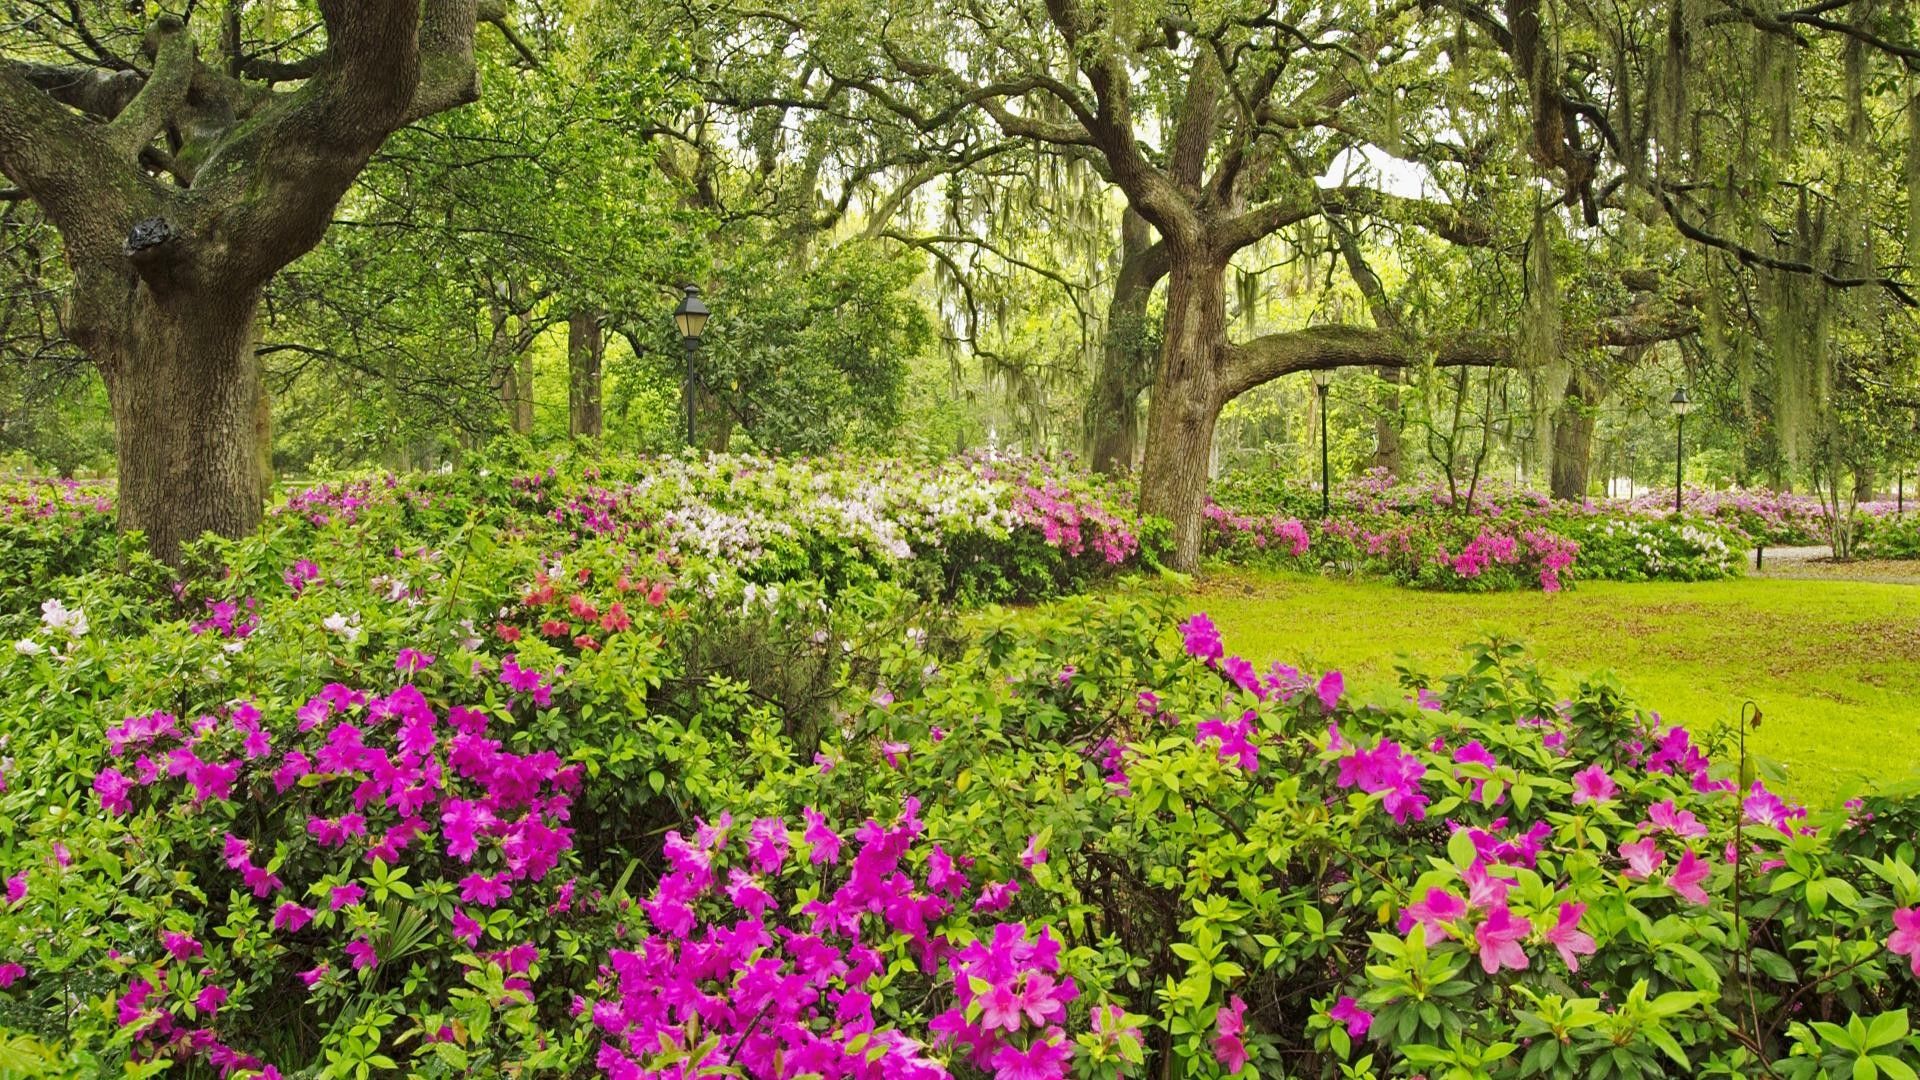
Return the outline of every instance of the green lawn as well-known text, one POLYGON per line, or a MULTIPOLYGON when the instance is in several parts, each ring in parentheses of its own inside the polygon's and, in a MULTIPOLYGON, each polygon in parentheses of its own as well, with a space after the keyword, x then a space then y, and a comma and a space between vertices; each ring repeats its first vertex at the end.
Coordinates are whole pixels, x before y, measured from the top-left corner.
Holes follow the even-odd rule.
POLYGON ((1448 669, 1460 645, 1495 631, 1524 642, 1547 670, 1555 675, 1612 669, 1644 707, 1658 710, 1666 720, 1696 727, 1734 719, 1748 697, 1765 711, 1761 729, 1748 742, 1751 750, 1789 766, 1788 789, 1804 800, 1825 804, 1858 780, 1902 778, 1920 769, 1920 586, 1831 581, 1747 580, 1694 584, 1588 583, 1566 593, 1448 594, 1411 591, 1382 583, 1335 581, 1306 575, 1228 572, 1203 577, 1191 602, 1218 622, 1229 649, 1261 664, 1272 659, 1344 670, 1350 687, 1367 697, 1396 695, 1394 664, 1403 654, 1436 674, 1448 669))

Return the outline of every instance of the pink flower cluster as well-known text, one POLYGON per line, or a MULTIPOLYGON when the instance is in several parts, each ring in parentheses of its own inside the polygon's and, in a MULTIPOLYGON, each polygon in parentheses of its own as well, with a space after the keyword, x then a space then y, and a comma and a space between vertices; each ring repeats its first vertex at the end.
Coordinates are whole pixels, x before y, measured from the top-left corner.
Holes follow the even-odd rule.
MULTIPOLYGON (((692 835, 670 834, 664 849, 670 868, 642 908, 655 931, 630 950, 613 950, 602 976, 608 992, 578 1004, 603 1036, 596 1063, 614 1080, 705 1075, 703 1071, 732 1065, 755 1077, 792 1076, 924 1080, 949 1076, 924 1045, 875 1019, 873 991, 887 969, 878 947, 898 934, 913 944, 927 970, 946 964, 956 1002, 931 1023, 937 1041, 962 1049, 1000 1080, 1058 1080, 1073 1053, 1061 1026, 1077 991, 1071 979, 1059 977, 1060 942, 1045 927, 1033 933, 1022 923, 997 924, 989 937, 955 948, 940 927, 945 916, 966 909, 969 861, 924 841, 918 801, 909 797, 900 816, 887 825, 870 818, 854 832, 852 847, 810 806, 797 836, 782 818, 760 818, 743 831, 728 815, 699 826, 692 835), (789 926, 773 918, 782 877, 817 875, 816 867, 842 865, 845 881, 795 909, 802 924, 789 926)), ((1035 866, 1046 857, 1031 840, 1022 864, 1035 866)))
POLYGON ((1209 501, 1204 512, 1206 521, 1221 537, 1244 537, 1258 549, 1264 549, 1271 543, 1284 545, 1293 557, 1298 558, 1306 555, 1310 547, 1310 537, 1306 527, 1298 518, 1277 514, 1262 516, 1239 513, 1209 501))
POLYGON ((1120 517, 1092 498, 1082 496, 1066 486, 1047 480, 1038 485, 1025 484, 1013 498, 1012 511, 1017 519, 1040 530, 1047 543, 1071 556, 1078 556, 1090 547, 1110 565, 1121 565, 1138 550, 1138 539, 1120 517))
POLYGON ((1393 740, 1384 739, 1369 751, 1346 743, 1336 727, 1332 729, 1330 751, 1346 753, 1338 759, 1337 786, 1343 788, 1357 787, 1363 792, 1381 794, 1383 807, 1402 825, 1409 819, 1423 820, 1429 800, 1421 788, 1426 768, 1416 755, 1393 740))
MULTIPOLYGON (((580 766, 565 766, 552 751, 514 753, 488 734, 488 713, 456 706, 442 718, 415 687, 406 684, 383 696, 331 683, 297 711, 299 747, 285 750, 269 773, 270 738, 254 705, 243 701, 185 726, 164 712, 128 718, 106 733, 115 758, 133 757, 131 777, 115 766, 101 769, 92 784, 104 810, 117 815, 132 811, 132 791, 180 780, 193 805, 233 799, 243 781, 253 799, 300 789, 301 797, 321 803, 337 792, 338 812, 310 815, 306 830, 318 849, 352 856, 343 868, 350 877, 355 862, 400 864, 408 851, 494 869, 475 869, 458 882, 462 902, 479 907, 497 907, 525 884, 545 880, 572 845, 569 812, 580 782, 580 766)), ((169 1002, 164 970, 158 979, 135 978, 118 1000, 120 1015, 143 1059, 190 1052, 225 1070, 259 1066, 223 1047, 211 1029, 186 1027, 177 1002, 169 1002)), ((255 897, 270 904, 274 930, 294 935, 315 917, 272 869, 255 862, 253 841, 228 831, 223 837, 222 859, 255 897)), ((508 990, 531 1000, 531 945, 503 953, 508 990)), ((367 887, 348 879, 322 890, 332 911, 360 906, 367 887)), ((372 969, 381 961, 373 941, 357 936, 341 950, 352 969, 372 969)), ((164 933, 162 950, 177 963, 200 958, 204 950, 189 934, 164 933)), ((451 931, 474 946, 480 938, 477 920, 457 908, 451 931)), ((190 1002, 210 1018, 227 994, 202 992, 190 1002)), ((309 987, 319 983, 330 967, 324 963, 300 976, 309 987)), ((571 897, 571 883, 560 890, 562 909, 571 897)))

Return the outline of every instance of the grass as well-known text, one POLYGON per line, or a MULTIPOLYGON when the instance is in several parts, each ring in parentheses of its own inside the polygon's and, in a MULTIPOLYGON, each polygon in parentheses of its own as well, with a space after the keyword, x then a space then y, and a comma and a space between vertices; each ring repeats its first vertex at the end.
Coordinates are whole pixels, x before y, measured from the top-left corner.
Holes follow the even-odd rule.
POLYGON ((1461 645, 1494 632, 1522 642, 1548 673, 1559 676, 1611 669, 1644 708, 1660 711, 1664 720, 1696 727, 1736 720, 1742 702, 1752 698, 1764 712, 1762 727, 1749 739, 1749 749, 1788 767, 1787 790, 1803 800, 1827 806, 1864 781, 1903 779, 1920 770, 1920 586, 1860 582, 1750 579, 1708 583, 1588 583, 1566 593, 1445 594, 1412 591, 1381 583, 1332 580, 1306 575, 1235 571, 1201 579, 1190 603, 1215 618, 1230 650, 1262 664, 1271 659, 1344 671, 1350 688, 1372 697, 1398 696, 1394 667, 1402 656, 1436 675, 1450 668, 1461 645))

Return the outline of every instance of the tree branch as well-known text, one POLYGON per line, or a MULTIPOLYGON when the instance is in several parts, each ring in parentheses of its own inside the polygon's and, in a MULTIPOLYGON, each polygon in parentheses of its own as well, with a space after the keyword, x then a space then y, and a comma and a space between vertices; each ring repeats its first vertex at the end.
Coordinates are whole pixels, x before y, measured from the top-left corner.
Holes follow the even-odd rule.
POLYGON ((184 102, 193 79, 196 62, 193 42, 183 23, 173 16, 162 16, 154 25, 152 34, 157 43, 153 70, 137 93, 108 125, 106 136, 109 145, 126 157, 133 158, 159 134, 184 102))

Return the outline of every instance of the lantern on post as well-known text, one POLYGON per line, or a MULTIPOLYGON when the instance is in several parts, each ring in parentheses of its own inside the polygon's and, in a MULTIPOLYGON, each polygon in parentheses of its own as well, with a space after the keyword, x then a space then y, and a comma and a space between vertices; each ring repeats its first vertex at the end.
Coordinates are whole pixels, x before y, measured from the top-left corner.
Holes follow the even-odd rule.
POLYGON ((1684 444, 1684 421, 1687 414, 1691 411, 1692 403, 1686 387, 1682 385, 1677 387, 1669 402, 1670 408, 1676 420, 1676 486, 1674 510, 1676 514, 1682 511, 1684 444))
POLYGON ((682 337, 685 362, 685 371, 683 389, 687 445, 693 445, 695 438, 695 407, 694 403, 695 353, 710 315, 709 310, 700 298, 700 289, 689 283, 683 287, 683 298, 673 313, 673 320, 682 337))

